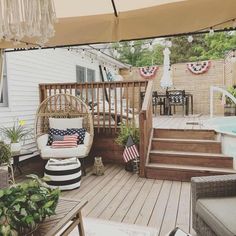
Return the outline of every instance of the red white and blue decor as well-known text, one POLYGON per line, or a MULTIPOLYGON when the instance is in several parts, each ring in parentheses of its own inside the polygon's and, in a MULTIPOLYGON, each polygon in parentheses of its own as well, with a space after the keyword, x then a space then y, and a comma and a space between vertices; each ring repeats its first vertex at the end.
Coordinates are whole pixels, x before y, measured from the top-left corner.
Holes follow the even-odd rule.
POLYGON ((158 69, 158 67, 156 66, 147 66, 145 67, 141 67, 139 68, 139 72, 142 77, 146 79, 149 79, 154 78, 158 69))
POLYGON ((211 65, 211 61, 203 61, 201 62, 191 63, 187 63, 187 67, 190 72, 197 75, 200 74, 206 73, 209 69, 211 65))

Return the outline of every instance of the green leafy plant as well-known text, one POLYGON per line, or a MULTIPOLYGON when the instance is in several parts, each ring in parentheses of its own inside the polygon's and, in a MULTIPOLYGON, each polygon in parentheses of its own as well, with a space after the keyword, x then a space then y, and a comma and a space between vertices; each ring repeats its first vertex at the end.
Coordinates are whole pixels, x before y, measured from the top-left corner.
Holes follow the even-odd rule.
POLYGON ((137 144, 139 143, 139 129, 135 127, 136 126, 132 123, 133 124, 126 124, 122 123, 119 130, 118 135, 115 141, 118 144, 122 146, 125 146, 127 142, 129 136, 132 136, 134 143, 137 144))
POLYGON ((31 130, 26 128, 23 121, 19 121, 21 122, 15 122, 13 126, 11 127, 2 127, 0 130, 6 138, 10 139, 11 141, 11 143, 16 143, 20 141, 24 138, 31 133, 31 130))
POLYGON ((3 144, 5 143, 0 143, 0 166, 4 164, 8 164, 10 163, 11 153, 9 145, 3 144))
POLYGON ((7 236, 27 235, 35 229, 37 228, 38 224, 44 220, 47 217, 55 214, 55 210, 58 202, 60 190, 58 189, 52 189, 47 186, 42 179, 40 179, 35 175, 30 175, 31 180, 22 183, 11 187, 6 189, 0 190, 0 235, 7 236))

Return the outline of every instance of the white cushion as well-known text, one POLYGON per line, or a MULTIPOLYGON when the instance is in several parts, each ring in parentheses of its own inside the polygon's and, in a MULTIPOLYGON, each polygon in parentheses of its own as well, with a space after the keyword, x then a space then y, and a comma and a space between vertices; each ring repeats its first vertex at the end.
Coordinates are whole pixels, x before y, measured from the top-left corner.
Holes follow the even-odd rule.
POLYGON ((85 133, 84 144, 86 146, 88 146, 90 142, 91 135, 87 132, 85 133))
POLYGON ((37 143, 39 150, 40 150, 46 146, 48 141, 48 134, 46 134, 39 136, 37 139, 37 143))
POLYGON ((52 158, 56 159, 61 158, 66 158, 77 157, 82 158, 86 156, 87 156, 87 146, 86 146, 83 144, 81 144, 76 147, 72 148, 53 148, 50 146, 46 146, 41 149, 41 157, 44 159, 48 159, 52 158))
POLYGON ((82 126, 83 118, 81 117, 79 118, 49 118, 49 127, 52 128, 56 129, 60 129, 63 130, 61 129, 74 128, 82 128, 82 126))

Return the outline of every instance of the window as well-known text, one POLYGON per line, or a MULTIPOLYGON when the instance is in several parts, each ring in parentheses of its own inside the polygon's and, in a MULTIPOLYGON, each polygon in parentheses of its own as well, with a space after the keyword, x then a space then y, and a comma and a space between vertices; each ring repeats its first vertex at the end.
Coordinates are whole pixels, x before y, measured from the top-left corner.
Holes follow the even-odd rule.
MULTIPOLYGON (((77 83, 82 83, 89 82, 87 83, 95 82, 95 70, 84 67, 77 65, 76 66, 76 79, 77 83)), ((95 90, 89 89, 88 90, 88 95, 87 100, 90 101, 92 100, 92 95, 95 101, 96 95, 96 94, 95 90)), ((82 95, 78 89, 77 94, 78 95, 84 98, 86 95, 85 91, 84 90, 82 95)), ((86 100, 85 98, 84 100, 86 100)))
POLYGON ((76 69, 76 79, 77 83, 85 83, 86 81, 86 68, 81 66, 78 66, 77 64, 76 69))
POLYGON ((7 76, 6 63, 6 59, 2 53, 0 53, 2 60, 0 60, 0 107, 7 107, 8 105, 8 95, 7 80, 7 76))
MULTIPOLYGON (((89 69, 87 69, 87 82, 90 83, 95 82, 95 70, 89 69)), ((95 100, 96 96, 95 90, 91 89, 88 89, 88 100, 91 101, 92 99, 92 95, 94 100, 95 100)))

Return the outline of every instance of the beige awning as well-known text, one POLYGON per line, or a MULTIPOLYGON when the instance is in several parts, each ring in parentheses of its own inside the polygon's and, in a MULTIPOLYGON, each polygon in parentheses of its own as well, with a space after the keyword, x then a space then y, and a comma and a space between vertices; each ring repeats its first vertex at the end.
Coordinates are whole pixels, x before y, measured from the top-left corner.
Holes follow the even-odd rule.
MULTIPOLYGON (((55 26, 55 36, 45 45, 52 47, 64 45, 73 45, 112 42, 135 39, 165 36, 206 30, 213 26, 216 29, 222 29, 226 27, 232 27, 233 21, 236 17, 236 0, 114 0, 118 15, 116 18, 111 0, 54 0, 55 4, 58 21, 55 26)), ((0 48, 5 48, 20 47, 21 45, 14 45, 10 42, 2 42, 0 44, 0 48)), ((25 38, 24 41, 31 43, 35 43, 34 39, 29 39, 25 38)))

